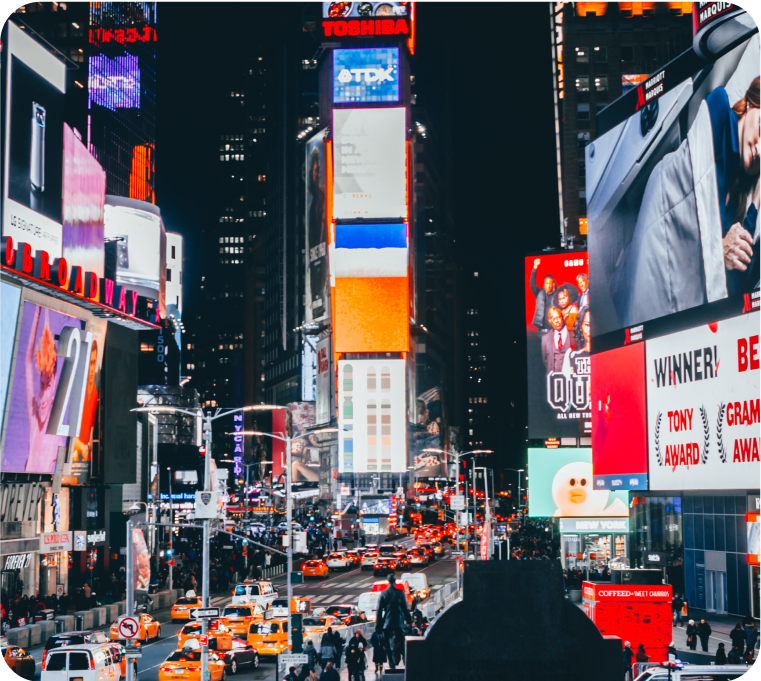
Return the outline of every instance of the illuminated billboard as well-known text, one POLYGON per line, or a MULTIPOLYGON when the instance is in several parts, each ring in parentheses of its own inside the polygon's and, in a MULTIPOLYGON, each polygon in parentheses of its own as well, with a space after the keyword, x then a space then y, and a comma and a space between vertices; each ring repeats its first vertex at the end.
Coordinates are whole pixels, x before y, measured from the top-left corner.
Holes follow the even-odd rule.
POLYGON ((645 372, 645 343, 636 343, 591 355, 591 369, 594 380, 591 385, 592 442, 595 489, 648 490, 647 475, 647 458, 645 372))
POLYGON ((380 224, 348 224, 340 223, 335 226, 335 239, 331 245, 330 258, 331 279, 334 283, 333 298, 335 351, 340 352, 407 352, 409 343, 408 294, 408 236, 406 223, 380 224))
POLYGON ((74 133, 68 125, 64 125, 63 235, 62 246, 63 255, 69 262, 76 263, 85 271, 95 273, 101 279, 104 275, 104 215, 106 184, 106 173, 74 133))
POLYGON ((338 386, 339 473, 402 472, 407 468, 406 439, 405 359, 362 359, 358 360, 338 360, 338 386))
MULTIPOLYGON (((758 197, 753 192, 759 181, 758 126, 759 86, 759 38, 757 33, 712 63, 704 64, 690 52, 683 56, 694 70, 688 78, 675 67, 651 75, 626 96, 636 103, 636 111, 586 147, 586 183, 590 277, 595 290, 591 300, 596 353, 602 349, 596 339, 609 334, 622 341, 626 329, 686 310, 738 300, 759 285, 758 197)), ((677 323, 684 329, 695 324, 683 314, 677 323)), ((747 16, 747 33, 753 32, 752 20, 747 16)))
POLYGON ((5 413, 6 398, 12 360, 21 293, 21 288, 0 281, 0 426, 2 426, 5 413))
POLYGON ((119 108, 140 108, 140 70, 137 56, 129 54, 112 58, 102 55, 94 55, 89 58, 89 86, 88 95, 91 102, 112 110, 119 108))
MULTIPOLYGON (((16 344, 16 359, 12 382, 9 387, 7 424, 4 434, 1 470, 7 472, 51 474, 55 472, 59 447, 67 447, 68 438, 74 438, 76 461, 89 464, 91 437, 98 397, 99 377, 107 323, 100 320, 84 320, 27 300, 21 306, 21 317, 16 344)), ((61 308, 75 309, 62 303, 61 308)))
POLYGON ((14 23, 7 22, 7 62, 5 120, 5 141, 3 193, 5 199, 3 208, 2 235, 13 238, 14 243, 28 243, 33 251, 46 250, 52 260, 62 254, 62 183, 63 159, 63 115, 66 74, 65 64, 14 23))
POLYGON ((333 49, 333 103, 378 102, 397 102, 399 98, 399 48, 386 48, 354 49, 333 49))
POLYGON ((588 436, 591 431, 590 390, 590 323, 588 259, 585 250, 529 256, 525 261, 525 287, 529 422, 529 438, 568 437, 588 436))
POLYGON ((588 448, 562 448, 556 449, 528 448, 529 512, 530 517, 575 517, 579 518, 622 517, 629 515, 628 502, 628 493, 594 489, 592 482, 592 450, 588 448))
POLYGON ((166 237, 165 230, 158 207, 146 202, 109 195, 106 197, 105 216, 105 238, 117 239, 117 284, 127 286, 137 291, 141 295, 158 300, 162 315, 165 316, 166 256, 166 237))
POLYGON ((759 455, 759 330, 760 314, 756 312, 646 341, 648 450, 650 490, 757 489, 761 470, 759 455))
POLYGON ((305 309, 305 320, 307 324, 324 320, 329 316, 329 306, 330 300, 327 243, 326 178, 327 169, 326 146, 324 140, 324 131, 321 131, 306 142, 306 166, 307 170, 306 183, 306 262, 305 295, 307 303, 305 309))
POLYGON ((406 108, 373 108, 369 109, 333 109, 333 219, 402 219, 407 217, 406 128, 406 108))
POLYGON ((407 17, 410 11, 411 2, 322 2, 323 18, 371 17, 374 16, 383 17, 407 17))

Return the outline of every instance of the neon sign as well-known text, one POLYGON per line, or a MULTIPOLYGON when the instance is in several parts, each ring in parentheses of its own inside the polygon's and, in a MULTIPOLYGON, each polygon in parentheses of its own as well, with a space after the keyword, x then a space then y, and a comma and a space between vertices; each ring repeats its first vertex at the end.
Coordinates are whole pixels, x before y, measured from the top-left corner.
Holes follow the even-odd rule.
POLYGON ((92 44, 98 44, 113 41, 123 44, 142 42, 156 42, 156 29, 146 25, 140 28, 108 29, 98 27, 89 29, 89 42, 92 44))

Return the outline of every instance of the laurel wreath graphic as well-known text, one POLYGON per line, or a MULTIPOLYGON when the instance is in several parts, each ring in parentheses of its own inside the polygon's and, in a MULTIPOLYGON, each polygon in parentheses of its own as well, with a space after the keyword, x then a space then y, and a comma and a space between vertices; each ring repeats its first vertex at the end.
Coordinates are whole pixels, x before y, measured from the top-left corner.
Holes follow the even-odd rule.
POLYGON ((723 464, 727 462, 727 454, 723 442, 723 432, 722 434, 724 416, 726 409, 726 404, 722 403, 719 409, 717 421, 717 444, 720 458, 723 464))
POLYGON ((656 456, 659 466, 663 466, 663 459, 660 448, 660 428, 662 417, 662 412, 658 412, 656 420, 654 436, 655 448, 656 456))
POLYGON ((701 455, 701 463, 705 464, 707 463, 710 440, 710 433, 708 413, 704 406, 701 406, 700 410, 703 423, 704 437, 704 444, 703 451, 701 455))

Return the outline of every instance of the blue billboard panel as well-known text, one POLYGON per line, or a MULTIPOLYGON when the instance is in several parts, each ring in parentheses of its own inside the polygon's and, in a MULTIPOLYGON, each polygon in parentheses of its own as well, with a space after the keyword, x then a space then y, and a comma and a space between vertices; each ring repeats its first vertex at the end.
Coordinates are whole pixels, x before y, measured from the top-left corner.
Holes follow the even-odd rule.
POLYGON ((140 108, 140 72, 137 56, 131 55, 120 56, 112 59, 103 55, 90 56, 89 96, 90 101, 112 110, 119 108, 140 108))
POLYGON ((367 49, 337 49, 333 51, 333 103, 390 102, 397 102, 399 98, 399 48, 369 48, 367 49))

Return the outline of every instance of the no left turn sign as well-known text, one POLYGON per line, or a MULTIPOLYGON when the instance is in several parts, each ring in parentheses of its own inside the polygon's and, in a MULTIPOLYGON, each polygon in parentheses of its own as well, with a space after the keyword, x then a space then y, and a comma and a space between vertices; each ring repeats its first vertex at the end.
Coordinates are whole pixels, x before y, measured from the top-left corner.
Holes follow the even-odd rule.
POLYGON ((137 637, 139 632, 139 623, 137 617, 127 616, 123 616, 118 623, 118 631, 120 639, 132 639, 137 637))

